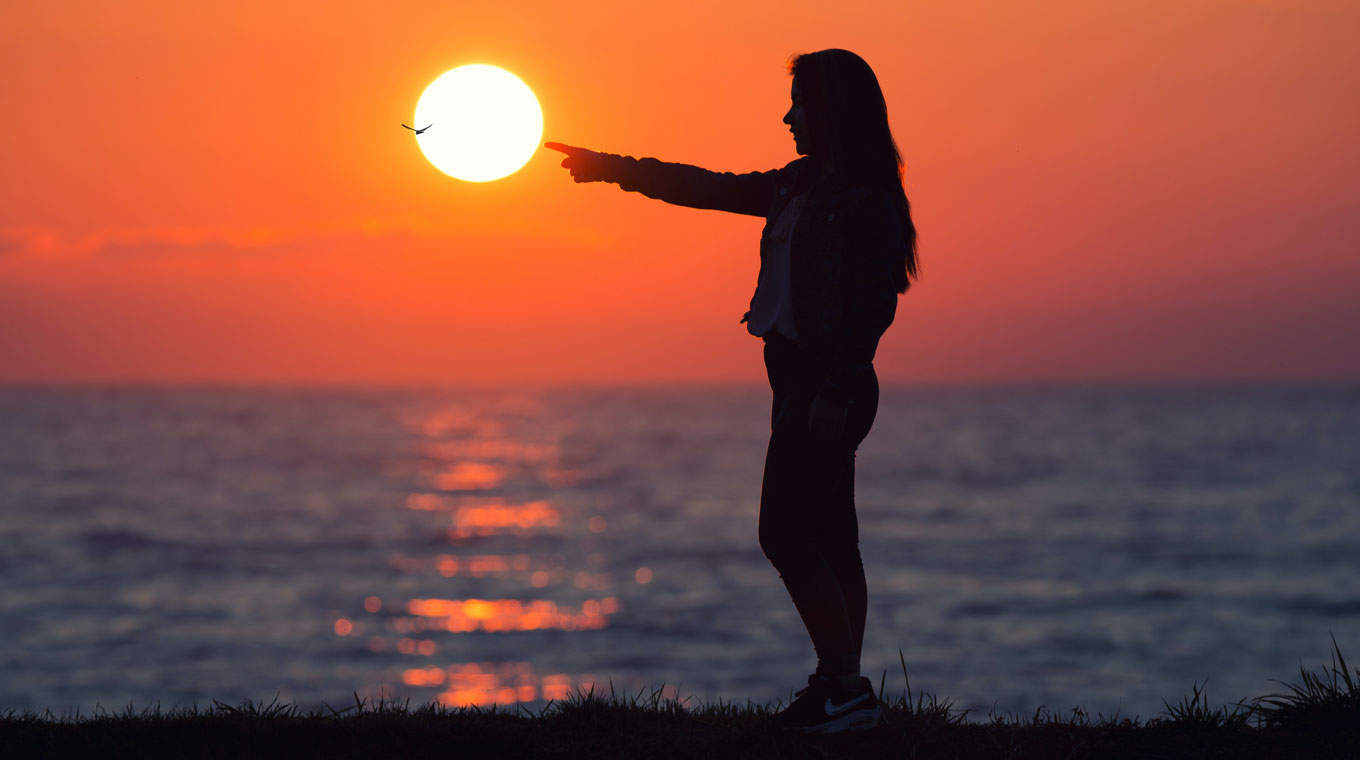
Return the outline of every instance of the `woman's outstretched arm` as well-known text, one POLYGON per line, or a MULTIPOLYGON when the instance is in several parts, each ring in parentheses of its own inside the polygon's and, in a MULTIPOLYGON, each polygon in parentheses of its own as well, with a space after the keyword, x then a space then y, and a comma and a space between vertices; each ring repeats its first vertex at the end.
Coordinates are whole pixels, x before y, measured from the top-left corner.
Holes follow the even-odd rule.
POLYGON ((715 172, 691 165, 664 162, 651 158, 640 159, 595 151, 548 141, 545 147, 567 154, 562 163, 577 183, 602 181, 616 183, 624 190, 638 192, 649 197, 678 205, 765 217, 780 184, 780 174, 788 169, 740 174, 715 172))

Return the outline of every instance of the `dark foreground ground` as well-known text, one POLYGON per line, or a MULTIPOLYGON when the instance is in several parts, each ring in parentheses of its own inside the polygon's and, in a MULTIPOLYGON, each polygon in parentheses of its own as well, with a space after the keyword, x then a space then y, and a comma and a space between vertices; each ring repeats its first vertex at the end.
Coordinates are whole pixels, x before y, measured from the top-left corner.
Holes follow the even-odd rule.
POLYGON ((0 758, 390 758, 735 758, 1036 758, 1050 759, 1109 758, 1360 759, 1360 668, 1352 675, 1337 650, 1331 668, 1316 674, 1301 670, 1302 682, 1248 703, 1210 708, 1201 688, 1149 721, 1089 716, 1079 708, 1063 714, 973 717, 954 710, 949 701, 905 691, 895 698, 884 694, 886 724, 874 730, 835 736, 808 736, 784 731, 771 723, 772 707, 723 703, 688 706, 653 695, 626 696, 579 694, 540 710, 411 708, 404 704, 358 702, 307 714, 291 705, 222 704, 206 709, 144 710, 82 717, 0 713, 0 758))
POLYGON ((1359 728, 1318 731, 1179 725, 1125 726, 945 724, 901 718, 879 729, 848 735, 809 737, 781 732, 752 717, 715 720, 661 712, 626 712, 603 705, 586 705, 539 718, 473 712, 427 715, 376 712, 339 718, 218 716, 95 719, 72 725, 9 719, 0 729, 0 747, 6 757, 146 758, 151 757, 242 758, 382 758, 826 758, 831 757, 978 758, 1360 758, 1359 728))

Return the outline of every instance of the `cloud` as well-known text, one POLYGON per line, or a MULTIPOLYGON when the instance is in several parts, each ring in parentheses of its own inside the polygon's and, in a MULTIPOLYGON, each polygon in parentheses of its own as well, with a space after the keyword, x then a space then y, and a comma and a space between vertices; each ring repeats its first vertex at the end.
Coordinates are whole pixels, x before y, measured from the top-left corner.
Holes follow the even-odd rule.
POLYGON ((110 226, 82 232, 74 232, 56 227, 40 225, 13 225, 0 228, 0 256, 24 256, 71 259, 167 250, 219 249, 224 248, 246 251, 276 250, 296 244, 356 237, 373 238, 402 235, 438 238, 456 235, 463 231, 437 225, 415 216, 366 217, 362 216, 292 225, 182 225, 110 226))
POLYGON ((0 227, 0 258, 25 256, 52 259, 74 259, 125 256, 171 251, 179 252, 232 250, 247 253, 278 252, 302 244, 343 240, 413 237, 435 240, 504 239, 538 239, 554 245, 573 244, 588 248, 599 247, 605 238, 598 231, 587 229, 561 229, 537 232, 481 221, 435 222, 417 215, 389 215, 385 216, 356 216, 288 225, 179 225, 109 226, 81 232, 43 225, 13 225, 0 227))

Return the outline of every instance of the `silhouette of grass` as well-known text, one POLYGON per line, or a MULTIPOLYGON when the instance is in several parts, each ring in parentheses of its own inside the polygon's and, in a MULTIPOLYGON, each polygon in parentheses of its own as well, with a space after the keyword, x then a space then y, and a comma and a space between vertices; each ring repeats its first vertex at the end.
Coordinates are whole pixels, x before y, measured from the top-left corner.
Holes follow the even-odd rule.
POLYGON ((305 711, 293 704, 244 702, 234 706, 215 700, 211 708, 150 706, 111 714, 100 707, 90 716, 10 711, 0 715, 0 745, 6 757, 196 757, 209 758, 434 756, 504 758, 814 758, 841 757, 1000 758, 1360 758, 1360 670, 1351 673, 1333 637, 1332 665, 1316 674, 1300 668, 1302 683, 1248 702, 1211 708, 1204 685, 1195 682, 1191 693, 1149 720, 1090 714, 1080 707, 1059 713, 1042 706, 1028 716, 988 714, 986 721, 973 721, 950 700, 912 689, 903 659, 904 688, 898 694, 885 694, 886 671, 878 684, 886 724, 874 730, 834 736, 809 736, 781 730, 770 718, 784 705, 719 700, 692 704, 664 687, 627 694, 577 690, 565 699, 537 706, 446 708, 432 703, 412 709, 409 702, 355 697, 353 704, 305 711))
POLYGON ((1360 725, 1360 689, 1360 668, 1350 672, 1333 634, 1332 662, 1330 666, 1319 674, 1309 672, 1300 664, 1301 684, 1293 685, 1277 681, 1288 689, 1288 693, 1267 695, 1256 699, 1252 707, 1262 724, 1268 727, 1289 727, 1301 730, 1324 731, 1348 721, 1351 726, 1360 725))

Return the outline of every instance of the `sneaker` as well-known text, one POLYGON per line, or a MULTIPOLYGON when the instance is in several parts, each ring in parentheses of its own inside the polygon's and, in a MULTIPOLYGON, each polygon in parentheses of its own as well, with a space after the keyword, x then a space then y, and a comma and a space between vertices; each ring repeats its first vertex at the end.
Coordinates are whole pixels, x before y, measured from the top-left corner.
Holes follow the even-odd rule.
POLYGON ((833 680, 815 674, 809 677, 808 686, 797 692, 795 701, 775 716, 777 722, 787 728, 808 733, 835 733, 873 728, 883 721, 882 713, 870 680, 862 677, 854 687, 846 687, 833 680))

